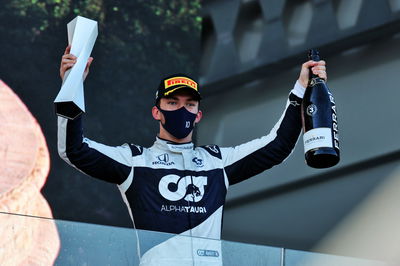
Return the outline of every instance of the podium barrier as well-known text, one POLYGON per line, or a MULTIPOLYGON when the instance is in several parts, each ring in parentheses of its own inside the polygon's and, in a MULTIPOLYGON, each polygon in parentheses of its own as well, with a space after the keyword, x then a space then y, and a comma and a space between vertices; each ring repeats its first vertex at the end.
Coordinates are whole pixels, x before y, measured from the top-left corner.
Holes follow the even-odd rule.
MULTIPOLYGON (((61 245, 56 258, 54 265, 136 265, 144 266, 157 265, 172 265, 176 266, 197 265, 252 266, 339 266, 385 266, 384 262, 355 258, 338 256, 265 246, 248 244, 219 240, 199 238, 149 231, 59 220, 52 220, 38 217, 24 216, 14 214, 0 213, 0 218, 20 220, 23 224, 38 223, 45 227, 53 223, 56 225, 61 245), (171 244, 171 248, 167 247, 171 244), (162 252, 163 248, 166 252, 162 252)), ((16 233, 12 230, 3 233, 1 237, 10 237, 16 233)), ((44 246, 52 246, 51 240, 42 239, 44 246)), ((21 254, 16 251, 8 255, 17 257, 21 254)), ((7 249, 7 243, 0 247, 0 251, 7 249)), ((1 266, 5 264, 0 261, 1 266)))

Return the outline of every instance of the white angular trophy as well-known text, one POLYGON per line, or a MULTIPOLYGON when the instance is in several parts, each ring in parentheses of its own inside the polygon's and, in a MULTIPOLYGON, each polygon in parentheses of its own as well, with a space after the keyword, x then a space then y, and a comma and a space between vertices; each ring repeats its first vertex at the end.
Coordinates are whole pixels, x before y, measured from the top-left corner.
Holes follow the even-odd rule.
POLYGON ((73 120, 85 111, 83 81, 83 76, 87 61, 90 56, 92 50, 98 34, 97 22, 80 16, 78 16, 67 24, 68 38, 68 42, 71 46, 71 50, 70 53, 76 56, 77 60, 74 66, 65 73, 62 86, 54 102, 57 115, 73 120))

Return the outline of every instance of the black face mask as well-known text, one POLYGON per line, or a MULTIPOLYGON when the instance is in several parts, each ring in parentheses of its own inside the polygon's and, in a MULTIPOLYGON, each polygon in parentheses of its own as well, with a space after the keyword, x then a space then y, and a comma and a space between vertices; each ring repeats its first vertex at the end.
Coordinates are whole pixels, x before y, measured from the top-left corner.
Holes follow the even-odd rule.
POLYGON ((170 134, 178 139, 182 139, 188 136, 194 127, 194 122, 196 118, 196 114, 189 112, 185 107, 181 107, 180 109, 172 111, 163 110, 159 107, 156 107, 161 111, 164 116, 165 120, 165 124, 162 124, 163 128, 170 134))

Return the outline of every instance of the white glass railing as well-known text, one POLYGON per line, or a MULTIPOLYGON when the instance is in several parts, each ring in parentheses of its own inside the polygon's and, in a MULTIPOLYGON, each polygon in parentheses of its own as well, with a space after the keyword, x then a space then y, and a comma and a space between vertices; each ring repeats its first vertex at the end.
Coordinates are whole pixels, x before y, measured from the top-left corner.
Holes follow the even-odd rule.
POLYGON ((382 262, 286 249, 281 248, 207 239, 141 230, 50 219, 12 214, 2 212, 0 216, 1 233, 0 248, 0 265, 132 265, 155 265, 160 266, 164 265, 179 266, 194 265, 215 266, 219 265, 230 266, 318 266, 382 266, 387 265, 382 262))

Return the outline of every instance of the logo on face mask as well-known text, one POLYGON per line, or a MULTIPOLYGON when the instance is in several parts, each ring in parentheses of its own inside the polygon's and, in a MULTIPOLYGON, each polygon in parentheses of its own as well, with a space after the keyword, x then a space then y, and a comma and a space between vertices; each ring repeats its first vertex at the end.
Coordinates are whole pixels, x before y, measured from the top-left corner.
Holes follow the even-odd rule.
POLYGON ((179 177, 181 176, 170 174, 172 175, 167 175, 160 179, 159 186, 158 186, 160 194, 166 199, 170 201, 178 201, 182 199, 192 202, 199 202, 203 198, 204 194, 205 187, 207 184, 207 176, 200 176, 196 177, 192 176, 179 177))

